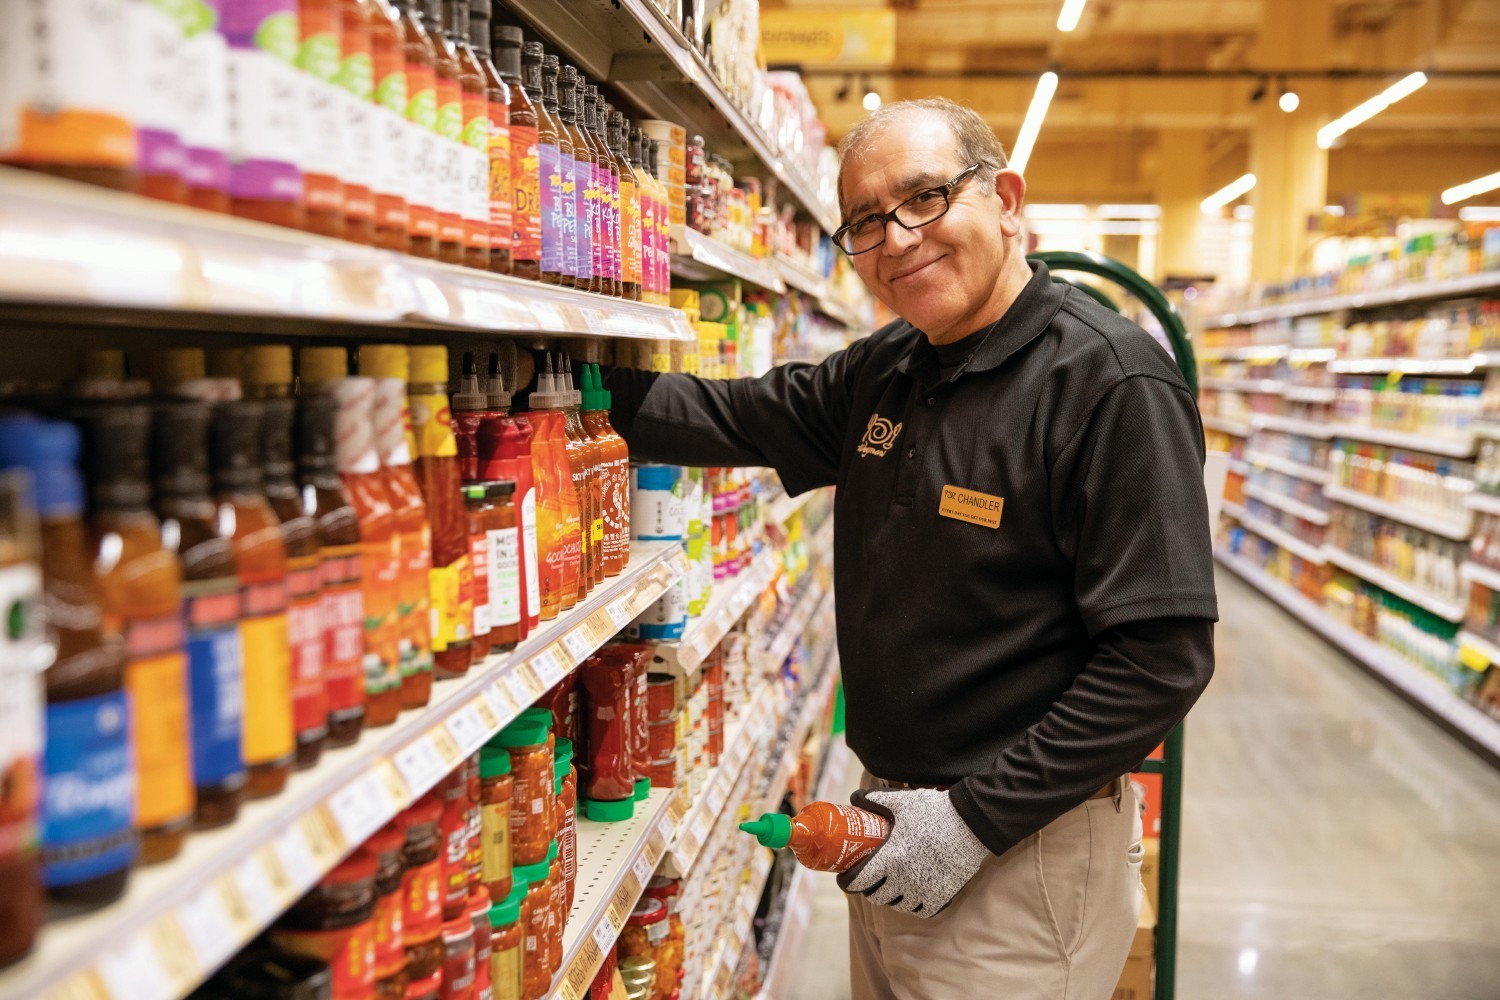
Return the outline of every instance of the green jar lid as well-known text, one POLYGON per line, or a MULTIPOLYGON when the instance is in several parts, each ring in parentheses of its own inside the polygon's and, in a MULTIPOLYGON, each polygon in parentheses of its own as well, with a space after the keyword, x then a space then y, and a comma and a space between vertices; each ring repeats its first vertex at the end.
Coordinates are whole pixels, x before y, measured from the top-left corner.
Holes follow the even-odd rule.
POLYGON ((479 772, 481 779, 498 777, 511 774, 511 763, 509 751, 499 746, 486 745, 481 747, 480 754, 479 772))
POLYGON ((761 845, 777 850, 784 848, 790 843, 792 828, 792 818, 782 813, 765 813, 756 821, 741 823, 739 827, 742 831, 756 836, 761 845))
POLYGON ((575 752, 573 741, 566 739, 557 739, 555 746, 555 751, 556 757, 560 760, 564 760, 571 764, 575 752))
POLYGON ((539 745, 546 742, 548 728, 546 724, 534 719, 528 719, 523 716, 514 721, 489 741, 487 745, 506 749, 539 745))
POLYGON ((513 867, 513 878, 522 880, 528 884, 535 884, 544 881, 549 873, 550 859, 531 864, 513 867))
POLYGON ((634 797, 635 801, 644 801, 649 798, 651 787, 651 782, 649 778, 641 778, 636 781, 634 787, 634 797))
POLYGON ((517 718, 527 720, 533 720, 545 723, 549 730, 553 721, 553 714, 549 709, 539 706, 533 705, 523 710, 517 718))
POLYGON ((632 797, 618 801, 594 800, 584 800, 584 814, 586 818, 592 821, 609 823, 627 821, 633 818, 635 801, 632 797))
POLYGON ((513 876, 513 887, 510 893, 502 902, 492 905, 488 912, 490 927, 495 928, 513 924, 519 920, 522 902, 529 888, 529 883, 513 876))
POLYGON ((560 850, 559 841, 555 838, 550 842, 547 857, 548 864, 559 856, 560 850))
POLYGON ((571 760, 559 754, 554 759, 554 775, 560 782, 571 771, 571 760))

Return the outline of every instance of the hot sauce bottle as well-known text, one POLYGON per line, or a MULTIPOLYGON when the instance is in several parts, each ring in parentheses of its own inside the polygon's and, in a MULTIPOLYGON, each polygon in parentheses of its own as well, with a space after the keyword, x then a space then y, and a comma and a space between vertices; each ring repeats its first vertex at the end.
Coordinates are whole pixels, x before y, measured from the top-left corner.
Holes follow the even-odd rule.
POLYGON ((538 143, 538 113, 534 102, 540 100, 540 79, 534 84, 522 80, 523 48, 535 45, 539 70, 540 43, 529 43, 523 47, 521 29, 506 25, 496 27, 494 38, 500 73, 511 89, 510 119, 512 203, 512 275, 538 281, 541 277, 540 175, 538 143))
POLYGON ((447 392, 448 376, 447 349, 440 346, 409 347, 411 371, 409 398, 418 454, 415 471, 427 506, 432 533, 431 600, 436 617, 432 640, 438 679, 465 675, 469 667, 472 623, 472 582, 466 512, 463 505, 461 473, 447 392))
POLYGON ((195 401, 171 401, 156 404, 152 424, 152 471, 157 515, 162 519, 164 536, 177 536, 176 551, 182 572, 183 613, 191 700, 190 729, 193 780, 196 787, 196 825, 200 830, 228 824, 237 816, 247 777, 242 753, 243 673, 239 633, 240 593, 230 535, 224 532, 211 498, 208 455, 209 405, 195 401))
POLYGON ((599 200, 599 226, 600 240, 597 259, 604 280, 603 293, 618 297, 620 290, 615 272, 618 223, 613 210, 614 193, 618 185, 618 175, 616 165, 607 145, 603 123, 607 118, 607 104, 594 86, 590 85, 587 92, 587 126, 600 151, 599 200))
POLYGON ((339 0, 341 32, 341 60, 336 80, 344 122, 344 145, 341 177, 344 183, 344 238, 359 243, 374 243, 374 206, 373 187, 375 172, 375 126, 373 44, 370 23, 376 0, 339 0))
POLYGON ((611 163, 610 189, 608 193, 607 210, 609 259, 614 297, 625 297, 623 273, 623 254, 621 234, 622 217, 621 186, 624 178, 629 172, 628 165, 617 149, 613 138, 612 121, 620 115, 601 97, 598 108, 598 134, 611 163))
MULTIPOLYGON (((579 132, 590 153, 590 164, 585 201, 588 231, 588 266, 589 282, 587 290, 607 295, 609 282, 603 267, 602 191, 606 185, 602 179, 606 170, 604 154, 590 126, 591 107, 589 97, 590 87, 581 77, 575 89, 579 132)), ((580 233, 586 221, 580 216, 580 233)), ((580 234, 580 254, 584 240, 580 234)))
POLYGON ((43 602, 56 640, 56 656, 44 677, 47 699, 42 767, 41 846, 44 884, 52 904, 77 913, 104 905, 122 895, 138 847, 133 827, 135 778, 129 743, 129 706, 124 684, 124 647, 104 632, 101 600, 83 520, 84 490, 77 468, 81 442, 76 428, 67 423, 18 417, 0 420, 0 467, 19 467, 29 470, 41 526, 43 602))
POLYGON ((254 401, 227 401, 215 405, 211 419, 211 451, 215 494, 220 522, 234 524, 232 539, 236 570, 241 586, 240 636, 243 654, 245 705, 242 747, 248 770, 247 793, 253 799, 281 792, 296 756, 291 701, 291 658, 288 623, 287 556, 278 520, 262 491, 261 446, 262 405, 254 401))
POLYGON ((522 416, 509 414, 511 399, 498 372, 498 355, 491 355, 491 373, 487 389, 490 411, 501 415, 481 428, 481 476, 488 481, 513 480, 516 484, 514 499, 518 534, 519 613, 517 640, 524 640, 540 623, 540 583, 537 548, 537 495, 531 455, 532 427, 522 416))
POLYGON ((337 82, 342 56, 340 0, 297 0, 300 41, 296 63, 305 75, 299 111, 304 117, 302 166, 304 171, 305 227, 309 232, 341 238, 345 231, 345 193, 342 176, 345 167, 344 128, 337 82))
POLYGON ((581 553, 580 507, 569 454, 562 410, 565 400, 552 369, 551 355, 544 355, 544 372, 538 375, 537 390, 530 394, 528 419, 535 430, 533 445, 533 464, 538 485, 538 541, 541 587, 541 618, 548 621, 578 603, 578 575, 581 553))
POLYGON ((436 208, 438 145, 439 140, 436 129, 435 46, 424 22, 420 0, 392 0, 403 34, 407 92, 406 119, 406 189, 408 216, 408 252, 417 257, 432 258, 436 256, 437 226, 436 208))
MULTIPOLYGON (((549 284, 564 284, 567 270, 564 262, 566 243, 564 234, 563 181, 564 163, 572 159, 573 151, 566 130, 559 129, 557 88, 558 62, 556 55, 545 55, 540 66, 541 101, 538 110, 539 190, 541 205, 542 249, 542 281, 549 284)), ((530 81, 530 54, 523 55, 523 63, 530 81)))
POLYGON ((405 60, 404 30, 399 17, 387 0, 369 0, 365 5, 367 27, 370 33, 373 94, 371 141, 373 220, 373 242, 377 247, 403 252, 410 250, 408 191, 408 131, 405 115, 409 97, 405 60))
POLYGON ((512 238, 509 117, 510 91, 493 60, 493 52, 490 4, 481 1, 470 7, 470 41, 484 74, 489 126, 487 150, 489 223, 489 270, 494 273, 509 274, 512 266, 511 249, 512 238))
POLYGON ((459 391, 452 395, 450 403, 464 492, 469 550, 473 613, 470 652, 471 665, 481 663, 490 651, 489 562, 486 528, 492 510, 479 477, 478 433, 487 412, 487 394, 480 388, 474 356, 470 351, 463 355, 463 372, 459 391))
POLYGON ((487 82, 484 68, 470 42, 470 5, 468 0, 445 0, 446 34, 457 50, 461 66, 460 81, 462 87, 463 209, 465 236, 464 264, 487 271, 490 265, 489 146, 489 119, 487 82))
POLYGON ((790 846, 798 862, 810 870, 843 872, 857 864, 883 845, 890 832, 890 823, 882 816, 856 807, 825 802, 813 802, 792 818, 780 813, 765 813, 759 820, 740 824, 740 829, 755 836, 762 845, 777 850, 790 846))
POLYGON ((222 30, 229 43, 230 165, 230 211, 238 216, 300 229, 306 224, 303 175, 299 165, 302 140, 300 117, 305 107, 304 82, 296 66, 300 42, 297 0, 264 0, 258 3, 230 3, 222 5, 222 30))
POLYGON ((448 263, 465 264, 464 192, 463 117, 464 69, 457 50, 444 25, 445 0, 424 0, 425 19, 435 50, 436 101, 436 129, 439 136, 436 187, 438 222, 437 259, 448 263))
POLYGON ((310 497, 317 523, 320 548, 324 682, 328 705, 329 746, 344 746, 356 741, 363 729, 365 714, 364 673, 364 622, 360 536, 356 511, 337 471, 335 436, 338 404, 331 396, 313 393, 299 398, 297 439, 298 479, 305 498, 310 497))
POLYGON ((636 301, 642 301, 642 273, 640 232, 641 196, 638 178, 639 168, 632 152, 629 140, 629 129, 621 112, 613 112, 611 116, 612 142, 622 165, 620 181, 620 240, 624 297, 636 301))
POLYGON ((403 709, 425 706, 430 698, 434 667, 431 639, 431 601, 430 597, 431 533, 426 507, 413 468, 414 443, 408 401, 409 364, 407 348, 399 345, 367 345, 360 349, 360 374, 375 379, 375 399, 372 415, 383 480, 395 515, 401 562, 397 582, 397 608, 400 638, 400 666, 403 709))
POLYGON ((122 635, 125 648, 125 679, 131 707, 130 726, 138 776, 135 822, 141 837, 141 862, 154 863, 177 856, 192 822, 194 806, 189 743, 187 669, 183 646, 181 572, 175 551, 163 545, 162 526, 150 507, 149 460, 150 408, 142 403, 98 403, 90 407, 84 420, 86 473, 93 514, 90 523, 107 629, 122 635))
POLYGON ((586 429, 601 444, 604 461, 602 514, 603 518, 603 538, 602 545, 603 569, 606 577, 616 577, 628 563, 630 534, 628 445, 609 422, 610 394, 602 388, 601 374, 598 365, 585 366, 585 388, 583 392, 581 419, 586 429))
POLYGON ((559 132, 566 135, 570 152, 561 158, 563 223, 562 224, 564 285, 587 288, 588 274, 580 274, 579 228, 580 206, 586 195, 586 180, 583 188, 578 187, 580 171, 589 169, 588 152, 577 126, 576 93, 578 78, 576 69, 570 65, 563 65, 557 83, 559 132))
POLYGON ((582 457, 584 478, 581 483, 575 478, 575 489, 580 489, 581 534, 585 536, 581 559, 579 600, 584 599, 589 591, 604 579, 602 551, 604 532, 603 509, 605 460, 603 448, 583 424, 581 417, 582 393, 574 386, 570 360, 564 356, 562 360, 564 385, 563 390, 567 396, 565 407, 567 433, 577 452, 582 457))

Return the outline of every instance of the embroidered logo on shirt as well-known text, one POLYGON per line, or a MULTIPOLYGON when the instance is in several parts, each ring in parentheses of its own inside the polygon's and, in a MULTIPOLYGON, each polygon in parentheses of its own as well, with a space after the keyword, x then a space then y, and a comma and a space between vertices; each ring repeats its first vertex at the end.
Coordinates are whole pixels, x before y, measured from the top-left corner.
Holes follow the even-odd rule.
POLYGON ((860 444, 856 450, 862 456, 884 457, 891 450, 903 427, 903 423, 894 423, 874 413, 870 419, 860 444))

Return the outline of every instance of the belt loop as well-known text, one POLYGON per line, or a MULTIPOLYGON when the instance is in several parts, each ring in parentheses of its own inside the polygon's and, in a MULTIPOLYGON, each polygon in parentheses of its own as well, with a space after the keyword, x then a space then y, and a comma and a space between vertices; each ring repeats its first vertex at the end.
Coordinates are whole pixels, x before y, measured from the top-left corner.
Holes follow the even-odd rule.
POLYGON ((1122 812, 1125 784, 1129 779, 1129 775, 1123 775, 1116 781, 1116 790, 1113 799, 1114 805, 1117 813, 1122 812))

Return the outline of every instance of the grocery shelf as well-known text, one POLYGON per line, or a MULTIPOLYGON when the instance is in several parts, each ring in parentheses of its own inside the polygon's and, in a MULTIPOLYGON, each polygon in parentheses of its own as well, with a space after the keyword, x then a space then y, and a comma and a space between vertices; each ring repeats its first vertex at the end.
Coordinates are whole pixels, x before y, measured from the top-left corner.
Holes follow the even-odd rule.
POLYGON ((1284 391, 1284 384, 1275 380, 1268 379, 1258 380, 1249 380, 1214 378, 1200 378, 1199 382, 1200 388, 1204 388, 1258 394, 1281 395, 1284 391))
POLYGON ((1229 471, 1243 476, 1249 474, 1251 470, 1250 463, 1244 460, 1231 458, 1228 462, 1227 467, 1229 471))
POLYGON ((768 545, 739 576, 715 584, 715 593, 701 616, 691 621, 677 647, 678 660, 687 671, 695 670, 755 601, 774 577, 777 563, 777 555, 768 545))
POLYGON ((1323 565, 1328 561, 1324 547, 1311 544, 1300 539, 1283 529, 1246 513, 1239 517, 1241 526, 1312 564, 1323 565))
POLYGON ((740 279, 777 293, 784 293, 786 289, 774 259, 755 257, 717 239, 684 226, 674 226, 672 272, 691 281, 711 281, 726 277, 740 279))
POLYGON ((758 160, 758 172, 775 178, 812 218, 830 233, 838 226, 832 185, 822 186, 803 171, 799 162, 783 153, 755 120, 723 89, 706 60, 690 44, 677 25, 649 0, 517 0, 513 8, 592 79, 607 81, 648 117, 670 121, 706 138, 709 148, 736 161, 758 160))
POLYGON ((1221 501, 1221 512, 1237 519, 1243 519, 1246 515, 1245 507, 1241 504, 1225 499, 1221 501))
POLYGON ((1475 436, 1472 432, 1459 436, 1432 436, 1349 424, 1329 424, 1322 436, 1344 438, 1397 447, 1437 455, 1462 458, 1472 456, 1475 451, 1475 436))
POLYGON ((801 748, 832 698, 838 675, 836 648, 830 648, 822 662, 816 686, 809 690, 793 723, 787 752, 777 765, 769 783, 767 792, 754 813, 763 813, 777 810, 796 769, 801 748))
POLYGON ((1471 355, 1466 357, 1437 359, 1397 358, 1344 358, 1328 362, 1329 372, 1344 374, 1389 374, 1466 375, 1488 366, 1484 355, 1471 355))
POLYGON ((763 650, 751 655, 758 658, 760 667, 768 672, 778 670, 790 654, 811 620, 815 611, 825 596, 825 590, 819 582, 813 581, 800 597, 784 622, 763 650))
POLYGON ((1289 401, 1315 403, 1333 403, 1337 398, 1337 389, 1332 387, 1287 385, 1283 393, 1284 398, 1289 401))
POLYGON ((1264 360, 1268 362, 1274 362, 1287 356, 1290 346, 1286 344, 1259 344, 1231 347, 1195 346, 1195 357, 1200 361, 1231 360, 1264 360))
POLYGON ((193 833, 176 860, 135 870, 123 899, 94 913, 46 924, 33 954, 0 974, 0 997, 122 999, 183 997, 301 896, 351 850, 435 784, 576 665, 657 600, 687 568, 680 544, 634 543, 628 569, 507 654, 497 654, 463 678, 435 684, 429 706, 406 712, 390 727, 366 731, 358 743, 326 752, 315 768, 294 774, 282 795, 245 804, 236 822, 220 830, 193 833))
POLYGON ((1326 527, 1331 517, 1328 511, 1299 501, 1272 490, 1252 484, 1245 484, 1244 491, 1246 496, 1254 497, 1264 503, 1311 523, 1326 527))
POLYGON ((835 298, 827 280, 797 263, 785 258, 776 258, 776 264, 779 272, 786 285, 809 296, 818 310, 852 330, 859 332, 868 332, 862 319, 851 307, 835 298))
POLYGON ((1310 421, 1270 414, 1254 414, 1251 420, 1252 426, 1257 430, 1265 429, 1279 431, 1317 439, 1327 439, 1335 436, 1329 426, 1310 421))
POLYGON ((1459 660, 1472 669, 1481 670, 1487 669, 1490 664, 1500 662, 1500 645, 1489 639, 1465 629, 1459 631, 1455 638, 1459 651, 1459 660))
POLYGON ((1432 594, 1398 577, 1389 571, 1334 546, 1326 545, 1322 548, 1328 561, 1365 580, 1447 621, 1458 623, 1464 619, 1466 608, 1463 599, 1445 597, 1432 594))
MULTIPOLYGON (((1221 550, 1216 550, 1217 560, 1345 653, 1492 763, 1500 767, 1500 723, 1463 699, 1444 683, 1393 651, 1329 616, 1316 604, 1288 585, 1274 578, 1244 558, 1221 550)), ((1484 647, 1493 651, 1493 646, 1485 642, 1484 647)), ((1464 640, 1468 633, 1460 633, 1460 641, 1464 640)))
POLYGON ((1495 569, 1478 563, 1466 562, 1459 567, 1462 578, 1470 582, 1477 583, 1491 590, 1500 592, 1500 570, 1495 569))
POLYGON ((1301 463, 1265 452, 1247 449, 1244 456, 1251 467, 1262 467, 1286 474, 1307 481, 1322 484, 1329 480, 1330 474, 1327 469, 1301 463))
POLYGON ((783 525, 796 513, 814 498, 816 491, 807 491, 795 497, 783 494, 769 504, 766 513, 766 519, 768 523, 783 525))
POLYGON ((618 299, 450 265, 9 168, 0 168, 0 302, 108 311, 109 321, 154 326, 167 319, 206 316, 214 328, 285 334, 340 324, 696 341, 696 335, 680 310, 618 299))
POLYGON ((1208 429, 1218 431, 1240 437, 1247 437, 1253 432, 1249 424, 1225 419, 1210 415, 1203 415, 1201 418, 1203 426, 1208 429))
POLYGON ((1480 492, 1476 489, 1465 497, 1465 507, 1486 514, 1500 515, 1500 496, 1480 492))
POLYGON ((710 962, 706 964, 699 995, 704 1000, 721 1000, 730 996, 737 961, 752 933, 754 919, 765 884, 772 867, 774 855, 769 849, 756 847, 748 876, 729 913, 734 923, 723 931, 710 962))
POLYGON ((1362 492, 1330 484, 1324 487, 1324 493, 1329 499, 1398 521, 1456 541, 1467 541, 1472 529, 1472 517, 1465 516, 1462 521, 1425 512, 1420 506, 1389 502, 1362 492))
POLYGON ((1264 321, 1327 313, 1352 309, 1366 309, 1409 302, 1460 297, 1500 288, 1500 271, 1491 271, 1444 280, 1404 284, 1388 289, 1337 295, 1228 312, 1207 316, 1198 324, 1205 328, 1218 328, 1256 324, 1264 321))
POLYGON ((627 822, 599 823, 580 818, 577 825, 578 875, 573 906, 568 915, 563 941, 563 961, 548 996, 558 1000, 585 1000, 607 953, 613 950, 629 916, 660 861, 682 815, 682 799, 675 789, 653 789, 648 799, 636 805, 636 816, 627 822))

